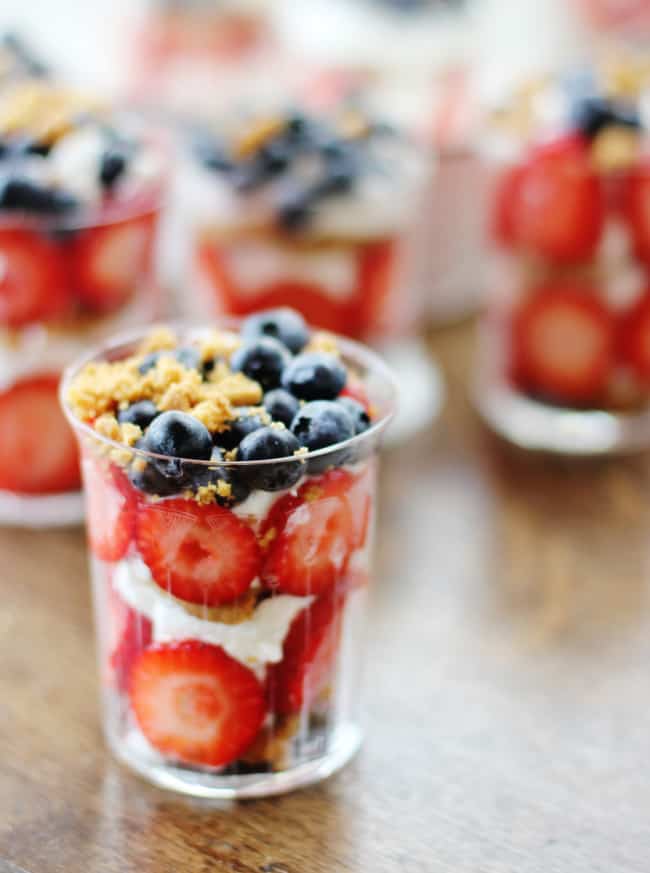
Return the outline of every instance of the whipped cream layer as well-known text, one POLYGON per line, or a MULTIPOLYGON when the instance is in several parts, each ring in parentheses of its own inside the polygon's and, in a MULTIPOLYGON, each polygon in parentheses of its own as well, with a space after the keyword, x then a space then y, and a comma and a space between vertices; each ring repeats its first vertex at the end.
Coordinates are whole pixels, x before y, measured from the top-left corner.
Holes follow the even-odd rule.
POLYGON ((250 618, 240 624, 232 625, 200 619, 188 613, 179 602, 162 590, 154 581, 148 568, 138 555, 123 559, 116 565, 112 585, 129 606, 149 619, 153 626, 153 637, 156 642, 168 642, 193 639, 220 646, 232 657, 256 671, 263 670, 265 665, 279 662, 282 658, 282 646, 293 619, 315 598, 277 595, 263 601, 258 605, 250 618))

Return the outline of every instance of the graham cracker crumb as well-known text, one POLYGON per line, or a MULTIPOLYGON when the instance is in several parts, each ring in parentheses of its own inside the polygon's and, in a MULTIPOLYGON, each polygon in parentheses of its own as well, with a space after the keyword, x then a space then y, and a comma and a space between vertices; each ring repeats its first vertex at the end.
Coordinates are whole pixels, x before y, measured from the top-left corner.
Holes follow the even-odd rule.
POLYGON ((250 379, 242 373, 235 373, 227 376, 216 383, 210 383, 211 387, 215 387, 221 393, 235 406, 243 406, 256 405, 260 403, 263 394, 261 386, 256 382, 250 379))
POLYGON ((233 353, 241 346, 242 342, 241 338, 236 334, 232 332, 215 330, 202 340, 199 346, 200 355, 203 362, 219 358, 229 360, 233 353))
POLYGON ((300 719, 298 715, 292 715, 283 718, 279 718, 275 725, 262 729, 253 744, 242 757, 243 761, 250 764, 266 763, 270 764, 273 770, 282 770, 287 766, 290 743, 300 727, 300 719))
POLYGON ((264 118, 260 118, 254 121, 252 125, 237 139, 234 148, 235 155, 239 158, 249 157, 256 152, 267 142, 275 137, 283 131, 286 125, 286 120, 279 116, 271 116, 264 118))
POLYGON ((138 351, 140 355, 145 355, 154 352, 175 349, 179 343, 177 336, 167 326, 156 326, 140 345, 138 351))
POLYGON ((115 441, 120 441, 121 433, 120 426, 115 416, 107 413, 97 418, 94 424, 94 428, 97 433, 106 438, 115 441))
POLYGON ((254 612, 258 599, 258 593, 250 587, 240 598, 230 603, 219 606, 207 608, 200 605, 177 600, 183 607, 185 611, 203 620, 232 625, 243 623, 251 617, 254 612))
POLYGON ((187 495, 187 499, 195 499, 200 505, 209 505, 215 502, 218 497, 224 500, 229 500, 232 496, 232 487, 230 483, 220 478, 216 483, 212 483, 198 488, 195 494, 191 493, 187 495))
POLYGON ((134 446, 137 441, 142 437, 143 433, 142 429, 139 426, 129 422, 125 422, 120 425, 120 441, 129 446, 134 446))
POLYGON ((233 411, 230 402, 224 397, 220 395, 215 395, 207 400, 203 400, 192 408, 191 414, 205 425, 207 429, 213 433, 223 431, 226 427, 228 422, 232 420, 233 416, 233 411))
POLYGON ((266 532, 263 537, 259 540, 259 544, 262 549, 268 548, 269 546, 277 536, 277 529, 274 527, 270 527, 266 532))

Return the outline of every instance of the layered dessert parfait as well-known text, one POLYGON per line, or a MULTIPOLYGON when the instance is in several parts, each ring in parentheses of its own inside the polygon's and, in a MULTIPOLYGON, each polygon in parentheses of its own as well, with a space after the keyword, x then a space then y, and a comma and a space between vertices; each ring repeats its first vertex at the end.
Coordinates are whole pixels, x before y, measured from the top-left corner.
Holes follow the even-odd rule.
POLYGON ((477 90, 472 69, 473 24, 475 3, 469 0, 315 0, 307 4, 298 0, 280 0, 274 7, 274 22, 283 51, 296 59, 294 79, 302 82, 301 96, 313 106, 325 107, 352 98, 371 113, 406 131, 438 158, 438 167, 425 203, 426 212, 420 226, 417 266, 411 281, 426 312, 437 323, 453 320, 476 308, 480 273, 482 215, 475 207, 477 193, 484 185, 484 173, 474 142, 478 118, 477 90))
POLYGON ((80 485, 75 440, 58 407, 57 388, 60 371, 89 344, 117 328, 146 321, 154 315, 153 249, 160 198, 161 165, 159 148, 132 119, 118 117, 86 95, 42 79, 19 78, 0 89, 0 520, 34 524, 69 520, 67 512, 78 512, 78 505, 30 500, 28 508, 22 498, 76 493, 80 485))
POLYGON ((273 793, 325 776, 352 755, 360 739, 357 706, 361 634, 369 579, 378 442, 394 402, 391 378, 377 358, 361 347, 328 334, 310 332, 298 313, 282 308, 250 316, 238 329, 160 329, 108 349, 72 370, 63 387, 64 404, 81 442, 107 735, 117 756, 159 784, 204 796, 240 796, 273 793))
POLYGON ((198 313, 247 314, 267 307, 290 306, 297 309, 314 325, 357 338, 380 337, 401 332, 414 317, 407 277, 410 238, 428 168, 411 142, 389 126, 372 122, 361 112, 349 111, 330 117, 295 113, 255 114, 238 117, 197 134, 192 155, 179 179, 179 189, 195 227, 192 254, 199 292, 193 300, 198 313))
MULTIPOLYGON (((548 122, 530 137, 519 137, 500 174, 491 208, 491 231, 496 254, 481 362, 480 404, 493 424, 517 442, 566 451, 593 451, 640 446, 650 443, 650 287, 647 276, 650 263, 650 160, 647 133, 636 102, 589 91, 576 98, 568 91, 555 91, 549 104, 550 91, 542 89, 548 122)), ((517 123, 526 127, 528 120, 519 113, 517 123)))

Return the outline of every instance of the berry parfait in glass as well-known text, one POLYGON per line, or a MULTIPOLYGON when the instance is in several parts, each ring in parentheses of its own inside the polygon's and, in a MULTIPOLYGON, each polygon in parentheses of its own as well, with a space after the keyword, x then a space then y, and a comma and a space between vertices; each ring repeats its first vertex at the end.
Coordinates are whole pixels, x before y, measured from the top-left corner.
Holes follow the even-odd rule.
POLYGON ((474 4, 471 0, 311 0, 277 0, 271 20, 284 53, 294 59, 295 78, 301 81, 303 98, 312 105, 325 106, 352 96, 375 114, 408 132, 437 158, 438 165, 426 202, 426 214, 419 228, 418 265, 413 280, 425 312, 436 325, 459 319, 476 310, 479 301, 482 245, 482 214, 476 203, 485 185, 485 170, 474 141, 478 120, 478 90, 473 68, 474 4))
MULTIPOLYGON (((597 454, 646 448, 650 443, 650 156, 648 138, 635 101, 599 93, 592 85, 581 94, 548 82, 541 86, 535 100, 554 111, 544 126, 533 125, 534 135, 517 141, 518 148, 502 162, 493 197, 490 229, 495 251, 494 266, 477 367, 476 403, 485 420, 499 433, 522 447, 572 454, 597 454)), ((518 109, 518 125, 531 109, 531 91, 527 93, 527 110, 518 109)))
POLYGON ((75 439, 59 409, 57 396, 60 373, 85 348, 118 329, 149 321, 156 313, 157 298, 153 270, 153 249, 160 203, 163 165, 160 146, 134 118, 119 116, 86 95, 41 78, 15 81, 0 91, 0 522, 34 526, 66 524, 81 521, 80 477, 75 439))
POLYGON ((353 756, 361 740, 358 704, 362 637, 370 572, 378 447, 396 400, 391 374, 373 353, 351 341, 309 330, 297 312, 285 311, 255 315, 223 328, 173 326, 117 341, 70 368, 62 388, 62 402, 81 445, 107 741, 118 758, 154 783, 196 796, 220 798, 261 796, 285 791, 326 777, 353 756))
POLYGON ((222 314, 240 316, 268 308, 291 306, 317 327, 373 343, 409 383, 411 391, 390 434, 410 433, 429 423, 439 405, 440 384, 427 350, 420 345, 415 333, 418 311, 412 290, 416 222, 432 166, 408 138, 394 128, 371 120, 359 110, 347 109, 331 115, 300 112, 244 113, 221 123, 217 128, 201 128, 193 140, 193 152, 177 177, 179 211, 186 216, 185 225, 194 227, 187 260, 193 264, 195 295, 182 294, 182 311, 201 318, 222 314))

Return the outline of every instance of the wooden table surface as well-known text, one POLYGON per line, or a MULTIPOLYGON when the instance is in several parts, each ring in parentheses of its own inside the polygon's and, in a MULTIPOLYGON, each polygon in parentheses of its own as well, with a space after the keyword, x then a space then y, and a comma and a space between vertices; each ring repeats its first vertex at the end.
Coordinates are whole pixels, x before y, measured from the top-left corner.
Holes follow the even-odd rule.
POLYGON ((449 401, 438 429, 385 456, 378 565, 367 676, 368 739, 360 755, 346 771, 322 785, 282 798, 218 806, 191 802, 147 786, 111 760, 101 741, 83 535, 0 531, 0 859, 0 873, 19 867, 31 873, 201 873, 214 870, 236 873, 463 873, 647 873, 650 868, 650 623, 648 612, 650 480, 644 460, 572 464, 515 454, 484 434, 469 410, 465 392, 469 330, 459 327, 432 338, 448 379, 449 401))

